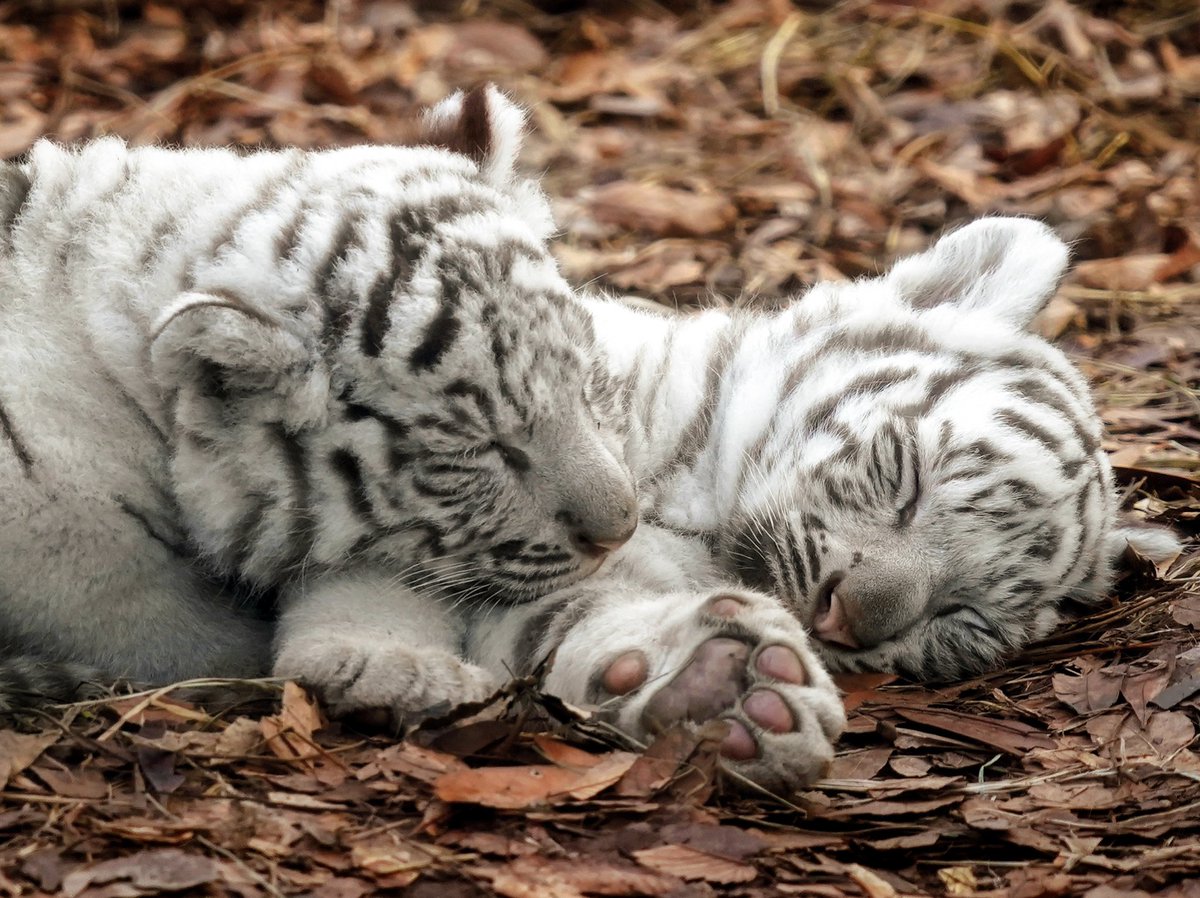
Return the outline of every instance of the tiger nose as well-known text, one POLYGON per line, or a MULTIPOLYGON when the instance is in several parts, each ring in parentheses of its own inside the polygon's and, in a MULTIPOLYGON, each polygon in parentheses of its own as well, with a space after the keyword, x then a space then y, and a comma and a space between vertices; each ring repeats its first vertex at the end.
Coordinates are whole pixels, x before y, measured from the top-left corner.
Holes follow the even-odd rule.
POLYGON ((822 585, 813 620, 813 631, 818 638, 825 642, 853 649, 861 648, 860 643, 853 633, 851 615, 853 611, 853 604, 847 601, 845 573, 837 572, 830 575, 822 585))
POLYGON ((575 549, 582 554, 595 558, 602 557, 617 549, 628 541, 636 530, 638 522, 636 510, 631 508, 626 510, 619 520, 607 521, 587 521, 575 512, 568 510, 559 511, 557 518, 567 526, 571 542, 575 549))

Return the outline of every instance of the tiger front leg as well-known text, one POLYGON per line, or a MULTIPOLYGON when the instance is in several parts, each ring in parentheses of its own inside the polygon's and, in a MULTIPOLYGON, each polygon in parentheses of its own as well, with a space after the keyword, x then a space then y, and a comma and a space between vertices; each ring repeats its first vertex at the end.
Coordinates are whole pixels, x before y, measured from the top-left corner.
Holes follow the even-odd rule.
POLYGON ((377 721, 382 714, 391 725, 399 727, 441 713, 459 704, 482 700, 493 692, 497 683, 485 670, 462 659, 459 653, 463 623, 439 601, 396 584, 393 578, 377 572, 333 573, 288 590, 276 635, 274 675, 296 680, 311 688, 334 717, 354 716, 377 721))

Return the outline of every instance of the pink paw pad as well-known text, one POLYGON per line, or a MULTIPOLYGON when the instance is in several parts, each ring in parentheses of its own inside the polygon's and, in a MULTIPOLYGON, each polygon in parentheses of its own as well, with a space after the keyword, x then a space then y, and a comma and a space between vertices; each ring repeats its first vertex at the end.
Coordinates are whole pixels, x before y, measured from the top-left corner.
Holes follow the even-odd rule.
POLYGON ((755 758, 758 754, 758 747, 756 741, 743 724, 737 720, 729 720, 730 728, 729 732, 721 744, 720 751, 721 755, 732 760, 743 761, 755 758))
POLYGON ((602 678, 602 686, 611 695, 625 695, 640 687, 646 680, 648 673, 648 661, 642 652, 634 650, 618 656, 606 670, 602 678))
POLYGON ((808 681, 807 673, 800 659, 794 651, 782 645, 773 645, 767 647, 760 652, 756 661, 757 670, 765 676, 781 681, 797 685, 805 685, 808 681))
POLYGON ((745 608, 745 602, 733 596, 727 595, 720 595, 709 601, 708 612, 715 616, 727 619, 733 618, 745 608))
POLYGON ((753 692, 743 700, 742 707, 747 716, 757 724, 767 730, 778 733, 783 733, 792 730, 795 724, 791 711, 778 693, 769 689, 762 689, 753 692))

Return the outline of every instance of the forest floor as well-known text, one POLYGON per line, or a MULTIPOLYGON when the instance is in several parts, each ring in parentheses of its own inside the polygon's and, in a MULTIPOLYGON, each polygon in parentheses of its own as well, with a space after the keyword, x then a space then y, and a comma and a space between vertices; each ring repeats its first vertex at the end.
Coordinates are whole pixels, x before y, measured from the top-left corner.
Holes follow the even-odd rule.
MULTIPOLYGON (((1094 382, 1127 509, 1194 536, 1200 526, 1200 13, 1194 0, 1079 4, 927 0, 798 5, 778 0, 718 4, 461 2, 133 3, 122 0, 0 1, 0 155, 17 156, 42 134, 70 141, 109 131, 139 142, 312 146, 410 139, 416 110, 454 88, 493 79, 533 108, 525 166, 544 175, 564 232, 557 248, 568 277, 686 307, 711 295, 773 302, 816 281, 877 271, 947 228, 989 211, 1038 215, 1074 243, 1075 269, 1038 326, 1070 351, 1094 382)), ((1200 896, 1200 558, 1194 549, 1169 566, 1133 561, 1112 599, 991 676, 934 690, 878 675, 843 681, 851 724, 830 777, 797 796, 740 795, 716 776, 711 743, 670 732, 645 751, 615 744, 593 725, 520 683, 477 719, 432 725, 399 742, 331 726, 298 687, 272 687, 260 710, 213 714, 160 693, 69 707, 0 732, 0 895, 122 898, 166 892, 347 898, 404 888, 409 895, 803 895, 1200 896)))

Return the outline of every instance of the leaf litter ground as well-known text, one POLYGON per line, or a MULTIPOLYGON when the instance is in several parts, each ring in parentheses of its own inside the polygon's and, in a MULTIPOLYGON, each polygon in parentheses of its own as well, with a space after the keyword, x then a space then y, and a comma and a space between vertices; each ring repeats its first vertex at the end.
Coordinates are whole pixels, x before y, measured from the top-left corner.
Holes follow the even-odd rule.
MULTIPOLYGON (((458 86, 493 78, 535 108, 526 164, 543 172, 564 230, 557 252, 568 276, 684 308, 720 296, 769 305, 815 281, 873 272, 952 225, 987 212, 1036 214, 1073 241, 1077 266, 1039 325, 1069 349, 1095 383, 1127 509, 1194 535, 1200 513, 1200 12, 1192 2, 998 4, 960 0, 792 5, 782 0, 692 5, 360 2, 267 4, 62 1, 0 4, 0 152, 13 157, 42 134, 72 140, 111 131, 138 142, 312 146, 410 138, 413 110, 458 86)), ((636 746, 520 682, 480 710, 428 724, 401 741, 329 724, 299 687, 263 683, 256 699, 227 710, 190 703, 170 689, 55 709, 0 731, 0 895, 124 898, 165 892, 346 898, 402 888, 409 894, 514 896, 778 894, 845 895, 1200 895, 1200 560, 1194 550, 1164 567, 1134 557, 1112 600, 1081 615, 998 674, 933 689, 870 675, 843 680, 851 724, 830 777, 799 796, 741 794, 714 769, 715 732, 667 732, 651 746, 636 746)))

